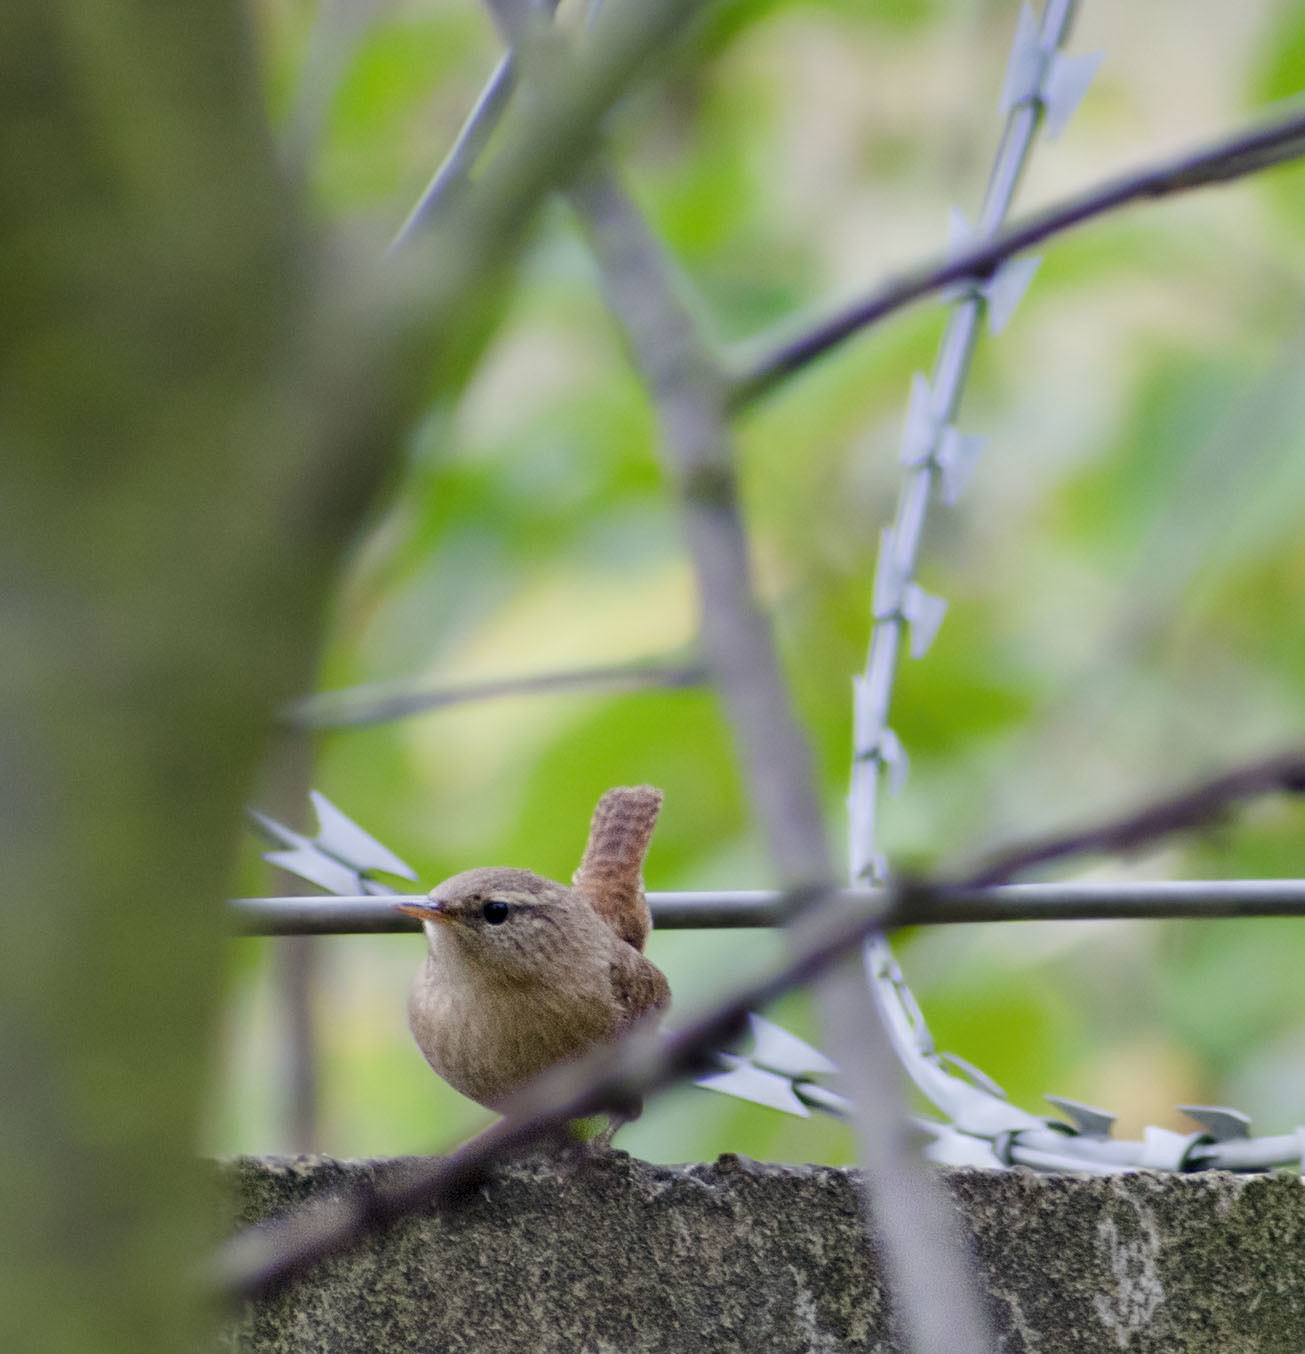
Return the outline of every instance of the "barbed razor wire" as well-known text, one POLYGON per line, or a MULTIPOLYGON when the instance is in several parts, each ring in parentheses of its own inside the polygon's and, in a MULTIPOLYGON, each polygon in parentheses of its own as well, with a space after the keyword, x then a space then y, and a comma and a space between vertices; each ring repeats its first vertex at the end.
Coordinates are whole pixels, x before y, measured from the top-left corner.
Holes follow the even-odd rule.
MULTIPOLYGON (((906 472, 892 524, 881 533, 873 590, 871 635, 865 671, 853 681, 854 747, 848 800, 850 877, 853 884, 884 883, 890 872, 876 840, 881 776, 895 795, 903 789, 908 771, 908 753, 888 720, 904 630, 912 659, 925 657, 943 621, 947 605, 914 581, 928 507, 936 488, 953 505, 967 485, 986 442, 982 436, 960 432, 955 422, 985 314, 993 335, 1006 325, 1030 284, 1039 260, 1024 256, 1004 263, 987 281, 961 282, 953 296, 931 379, 918 372, 912 382, 900 457, 906 472)), ((1000 98, 1005 125, 974 233, 981 239, 993 236, 1005 220, 1040 128, 1058 136, 1084 96, 1101 56, 1068 57, 1063 51, 1076 10, 1075 0, 1049 0, 1039 26, 1028 3, 1022 7, 1000 98)), ((1040 1121, 1008 1104, 999 1086, 973 1069, 938 1053, 923 1015, 882 932, 866 939, 863 958, 866 978, 897 1057, 919 1091, 945 1116, 929 1151, 935 1156, 975 1144, 969 1155, 981 1155, 997 1134, 1035 1127, 1040 1121)), ((950 233, 953 251, 970 242, 971 232, 961 213, 953 208, 950 233)))
POLYGON ((425 714, 459 704, 523 696, 567 694, 589 691, 680 690, 700 686, 708 679, 704 666, 678 654, 650 660, 575 668, 432 687, 406 681, 368 684, 341 690, 317 693, 288 704, 279 714, 282 725, 311 730, 369 726, 425 714))
MULTIPOLYGON (((918 372, 913 380, 902 440, 901 462, 907 470, 892 524, 882 532, 873 590, 873 623, 866 669, 854 682, 854 752, 849 799, 849 870, 853 882, 877 882, 887 878, 887 866, 875 843, 880 772, 886 772, 892 792, 903 789, 909 766, 906 750, 888 720, 903 631, 909 631, 911 657, 921 658, 928 652, 945 616, 946 602, 926 592, 914 578, 930 498, 938 485, 948 505, 956 503, 970 478, 987 439, 958 431, 955 421, 984 316, 995 335, 1009 322, 1039 263, 1036 258, 1018 258, 1003 264, 987 282, 961 283, 944 331, 931 380, 918 372)), ((1065 127, 1100 62, 1099 55, 1069 58, 1059 50, 1067 37, 1075 9, 1074 0, 1050 0, 1040 27, 1027 4, 1022 9, 1001 98, 1006 124, 976 228, 980 238, 995 234, 1006 216, 1040 124, 1053 136, 1065 127)), ((952 211, 952 241, 958 248, 972 232, 959 212, 952 211)))

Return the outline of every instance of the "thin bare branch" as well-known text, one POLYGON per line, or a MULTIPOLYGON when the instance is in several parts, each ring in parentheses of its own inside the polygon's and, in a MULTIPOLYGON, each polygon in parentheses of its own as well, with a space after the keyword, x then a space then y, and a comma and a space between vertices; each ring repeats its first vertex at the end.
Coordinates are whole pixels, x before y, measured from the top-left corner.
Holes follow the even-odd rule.
POLYGON ((1107 181, 971 247, 961 250, 945 263, 921 266, 882 285, 871 295, 789 339, 782 340, 748 366, 730 389, 729 404, 736 409, 749 405, 841 343, 915 301, 962 281, 988 279, 1003 261, 1043 241, 1128 204, 1234 180, 1305 156, 1305 112, 1297 111, 1282 119, 1229 136, 1204 148, 1107 181))
MULTIPOLYGON (((453 144, 390 244, 389 253, 399 249, 433 216, 450 196, 467 181, 476 162, 502 120, 517 84, 518 62, 513 39, 524 35, 531 18, 531 0, 491 0, 489 8, 497 26, 508 42, 508 49, 499 60, 458 133, 453 144)), ((557 0, 546 0, 539 7, 542 12, 553 13, 557 0)))
POLYGON ((531 32, 531 40, 517 55, 521 78, 530 84, 529 108, 509 103, 493 154, 484 157, 474 181, 446 199, 447 209, 427 216, 429 230, 408 233, 402 267, 393 267, 377 278, 421 349, 411 355, 425 367, 465 361, 466 315, 511 260, 544 193, 566 181, 591 154, 605 114, 633 82, 647 75, 668 43, 677 38, 707 0, 667 0, 652 6, 629 0, 615 0, 602 6, 580 42, 570 43, 557 33, 531 32))
POLYGON ((450 705, 515 696, 547 694, 603 688, 619 691, 646 689, 679 689, 701 685, 706 679, 706 669, 696 664, 649 661, 641 663, 581 668, 427 689, 393 686, 368 686, 317 694, 293 703, 281 713, 282 724, 305 729, 360 727, 411 717, 450 705))
POLYGON ((500 122, 509 102, 516 80, 515 59, 510 51, 501 58, 459 131, 452 146, 389 245, 390 252, 401 248, 431 217, 454 190, 466 180, 472 167, 500 122))
POLYGON ((1237 802, 1275 792, 1305 794, 1305 750, 1268 757, 1213 779, 1193 789, 1153 803, 1092 828, 1002 850, 964 880, 965 887, 978 888, 1004 883, 1016 875, 1047 862, 1094 853, 1129 854, 1176 833, 1211 825, 1221 820, 1237 802))

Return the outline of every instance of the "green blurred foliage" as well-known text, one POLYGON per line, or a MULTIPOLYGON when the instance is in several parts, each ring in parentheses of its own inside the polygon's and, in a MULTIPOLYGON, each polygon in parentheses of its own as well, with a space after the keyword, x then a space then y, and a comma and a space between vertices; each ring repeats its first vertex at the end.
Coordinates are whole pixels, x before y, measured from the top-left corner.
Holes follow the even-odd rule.
MULTIPOLYGON (((1235 758, 1294 741, 1305 703, 1305 397, 1302 393, 1305 172, 1292 167, 1262 180, 1109 218, 1049 247, 1031 293, 1006 334, 982 341, 960 422, 991 439, 970 493, 932 515, 921 575, 951 606, 935 648, 901 670, 893 720, 913 758, 911 782, 882 816, 889 858, 919 867, 959 865, 989 846, 1115 811, 1235 758)), ((459 407, 435 407, 411 436, 404 478, 343 581, 320 673, 323 690, 390 678, 435 685, 687 651, 697 606, 656 449, 656 430, 571 221, 560 207, 546 213, 459 407)), ((678 260, 706 330, 724 345, 798 323, 943 246, 949 205, 974 214, 999 131, 996 104, 1016 3, 789 3, 722 5, 688 37, 660 81, 631 97, 612 127, 628 182, 678 260)), ((1231 1101, 1280 1131, 1298 1120, 1305 1044, 1305 928, 1291 922, 966 928, 902 938, 902 960, 941 1044, 981 1067, 1030 1109, 1049 1091, 1112 1107, 1127 1128, 1179 1122, 1174 1103, 1231 1101)), ((764 887, 772 880, 720 710, 709 692, 554 695, 458 706, 400 723, 321 736, 315 785, 419 869, 424 885, 472 864, 517 863, 565 878, 576 863, 592 802, 607 785, 652 780, 668 793, 647 871, 650 887, 764 887)), ((852 342, 742 417, 739 464, 758 578, 817 757, 832 828, 841 838, 850 736, 850 676, 864 661, 875 547, 900 483, 897 446, 911 372, 931 365, 942 311, 930 304, 852 342)), ((1123 8, 1086 2, 1073 49, 1107 53, 1095 87, 1060 142, 1035 149, 1021 210, 1235 125, 1305 85, 1305 22, 1296 3, 1208 7, 1196 25, 1177 1, 1123 8)), ((380 4, 344 60, 309 162, 323 218, 385 242, 427 179, 496 56, 491 28, 469 2, 380 4)), ((322 945, 323 1149, 342 1155, 427 1150, 454 1140, 487 1117, 429 1075, 405 1031, 404 992, 421 950, 413 938, 334 939, 322 945)), ((625 1142, 653 1159, 687 1159, 730 1149, 773 1158, 845 1161, 854 1148, 847 1130, 684 1089, 653 1103, 625 1142)), ((225 1073, 212 1142, 223 1150, 281 1147, 281 1040, 266 943, 238 946, 225 1073)), ((1267 805, 1213 835, 1085 872, 1191 877, 1303 875, 1299 810, 1267 805)), ((680 1014, 777 956, 773 934, 657 934, 680 1014)), ((274 120, 302 104, 313 7, 265 0, 257 7, 274 120)), ((816 1042, 821 1035, 802 993, 770 1014, 816 1042)))

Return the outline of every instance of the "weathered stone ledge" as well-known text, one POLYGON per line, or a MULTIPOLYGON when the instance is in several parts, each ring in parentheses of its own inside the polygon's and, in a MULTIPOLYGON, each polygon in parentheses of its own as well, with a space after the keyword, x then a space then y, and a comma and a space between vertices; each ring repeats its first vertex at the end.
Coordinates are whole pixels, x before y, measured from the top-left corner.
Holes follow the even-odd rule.
MULTIPOLYGON (((859 1222, 854 1171, 773 1165, 726 1157, 712 1165, 657 1167, 616 1153, 602 1158, 524 1161, 505 1168, 477 1199, 453 1216, 417 1215, 325 1264, 287 1290, 245 1312, 225 1331, 221 1347, 244 1354, 516 1354, 754 1354, 895 1350, 873 1251, 859 1222)), ((946 1180, 972 1241, 1006 1354, 1205 1354, 1296 1354, 1305 1349, 1305 1183, 1296 1175, 1131 1175, 1108 1178, 951 1170, 946 1180)), ((410 1168, 410 1160, 345 1162, 324 1158, 248 1158, 225 1164, 242 1223, 267 1217, 312 1195, 410 1168)))

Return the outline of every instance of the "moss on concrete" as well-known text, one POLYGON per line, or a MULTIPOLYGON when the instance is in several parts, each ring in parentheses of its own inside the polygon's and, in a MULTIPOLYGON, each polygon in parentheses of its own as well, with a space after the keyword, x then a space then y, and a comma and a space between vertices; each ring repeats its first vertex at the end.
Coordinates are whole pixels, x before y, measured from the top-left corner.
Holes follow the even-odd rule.
MULTIPOLYGON (((616 1153, 604 1157, 520 1162, 504 1169, 473 1203, 452 1216, 418 1215, 325 1264, 291 1288, 240 1314, 225 1331, 223 1349, 245 1353, 420 1354, 671 1354, 894 1350, 889 1314, 870 1243, 860 1225, 854 1173, 843 1169, 768 1165, 726 1156, 713 1165, 653 1166, 616 1153)), ((1305 1187, 1297 1176, 1152 1175, 1105 1178, 953 1171, 948 1182, 973 1242, 1005 1354, 1159 1354, 1297 1354, 1305 1345, 1305 1187)), ((243 1159, 227 1166, 241 1222, 267 1217, 312 1195, 411 1168, 409 1161, 343 1162, 322 1158, 243 1159)))

